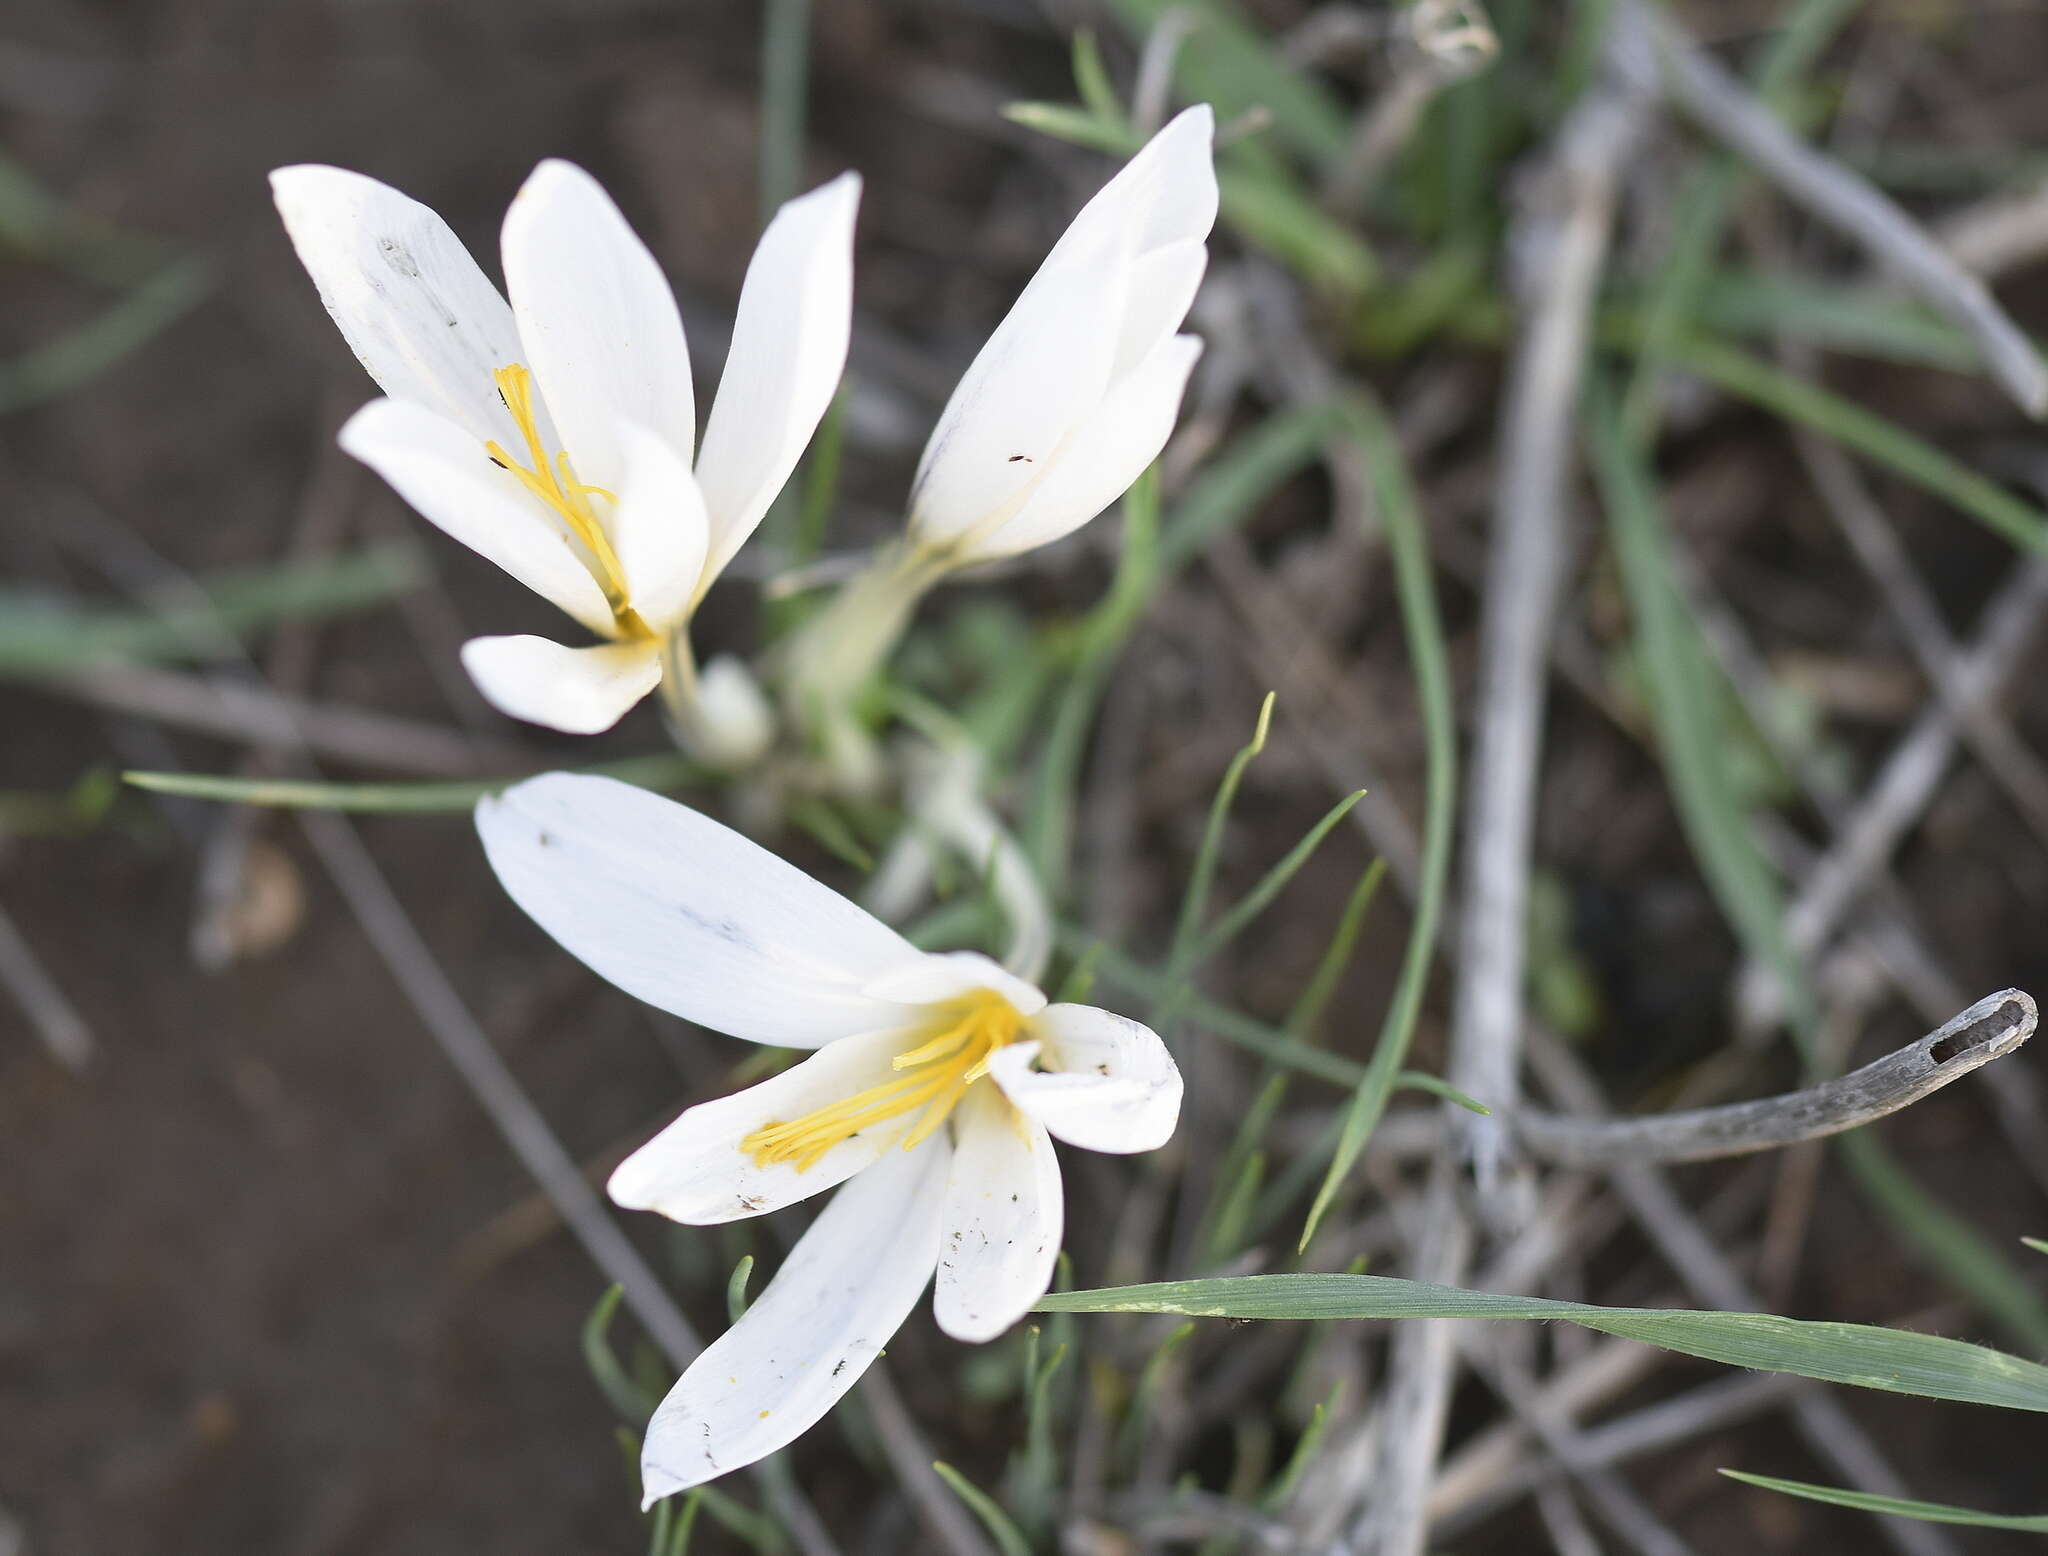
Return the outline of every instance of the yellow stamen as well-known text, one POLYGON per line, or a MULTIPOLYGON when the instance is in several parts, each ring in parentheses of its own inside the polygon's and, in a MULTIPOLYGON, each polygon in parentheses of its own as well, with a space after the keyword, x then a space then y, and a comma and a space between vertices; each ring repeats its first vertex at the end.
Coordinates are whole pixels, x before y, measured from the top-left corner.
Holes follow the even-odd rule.
POLYGON ((876 1124, 923 1110, 902 1141, 906 1151, 930 1137, 943 1124, 970 1086, 987 1074, 993 1054, 1019 1037, 1023 1019, 1007 1000, 992 991, 982 991, 946 1006, 920 1042, 891 1060, 898 1077, 789 1122, 772 1121, 745 1137, 739 1147, 759 1168, 793 1160, 798 1172, 807 1171, 837 1145, 876 1124))
POLYGON ((557 516, 590 554, 593 575, 612 610, 622 637, 638 637, 655 635, 630 604, 624 571, 601 521, 590 500, 594 495, 616 504, 614 492, 578 481, 566 450, 550 459, 538 428, 531 372, 520 363, 512 363, 493 372, 494 382, 525 443, 530 465, 521 465, 499 442, 487 442, 485 452, 557 516))

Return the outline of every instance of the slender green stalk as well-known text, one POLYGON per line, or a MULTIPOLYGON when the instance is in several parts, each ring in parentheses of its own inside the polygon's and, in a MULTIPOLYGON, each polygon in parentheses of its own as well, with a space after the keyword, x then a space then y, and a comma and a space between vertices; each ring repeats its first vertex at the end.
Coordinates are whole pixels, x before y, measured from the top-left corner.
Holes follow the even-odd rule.
POLYGON ((1352 431, 1366 455, 1395 571, 1396 589, 1421 705, 1427 756, 1426 799, 1420 887, 1400 977, 1371 1060, 1346 1114, 1337 1147, 1304 1226, 1298 1247, 1304 1251, 1383 1113, 1405 1061, 1428 980, 1447 885, 1456 799, 1456 736, 1446 644, 1436 602, 1426 532, 1399 450, 1381 412, 1371 403, 1357 400, 1347 407, 1352 431))

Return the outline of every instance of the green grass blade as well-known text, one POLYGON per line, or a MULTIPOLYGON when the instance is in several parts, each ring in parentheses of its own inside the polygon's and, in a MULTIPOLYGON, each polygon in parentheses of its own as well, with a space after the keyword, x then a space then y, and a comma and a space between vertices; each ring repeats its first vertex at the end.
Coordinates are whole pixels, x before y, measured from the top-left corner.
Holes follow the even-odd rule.
MULTIPOLYGON (((468 811, 481 798, 501 791, 528 775, 464 781, 395 782, 323 782, 170 772, 129 771, 122 775, 124 782, 147 791, 223 802, 287 808, 399 814, 468 811)), ((573 769, 665 792, 707 780, 707 771, 679 754, 657 753, 573 769)))
POLYGON ((953 1467, 943 1461, 934 1461, 932 1468, 985 1527, 1003 1556, 1032 1556, 1030 1544, 1016 1524, 1002 1507, 953 1467))
POLYGON ((23 589, 0 588, 0 677, 32 677, 99 664, 208 657, 224 633, 249 633, 283 621, 311 620, 368 609, 420 586, 428 577, 420 550, 408 542, 373 546, 333 558, 216 575, 200 581, 208 603, 151 610, 82 604, 23 589))
POLYGON ((1193 955, 1218 866, 1222 843, 1235 800, 1249 765, 1266 749, 1276 697, 1270 690, 1262 701, 1251 739, 1233 755, 1215 792, 1185 890, 1168 957, 1168 967, 1176 972, 1184 970, 1193 955))
POLYGON ((1340 798, 1266 874, 1221 916, 1195 947, 1192 960, 1197 964, 1205 962, 1246 929, 1267 909, 1316 851, 1328 835, 1365 795, 1362 789, 1340 798))
POLYGON ((1305 1249, 1384 1110, 1406 1056, 1428 980, 1447 883, 1456 800, 1456 736, 1446 644, 1436 602, 1426 532, 1396 441, 1377 407, 1359 401, 1347 409, 1353 435, 1359 439, 1372 473, 1379 511, 1393 561, 1398 599, 1421 704, 1427 755, 1426 803, 1420 889, 1399 981, 1370 1062, 1347 1113, 1336 1150, 1304 1226, 1298 1247, 1305 1249))
POLYGON ((759 216, 764 227, 783 203, 794 196, 802 179, 810 47, 811 0, 765 0, 762 23, 760 129, 758 165, 759 216))
POLYGON ((1111 0, 1111 9, 1141 42, 1171 9, 1192 14, 1195 22, 1180 43, 1177 73, 1184 101, 1209 101, 1226 121, 1259 108, 1270 114, 1273 132, 1279 139, 1317 165, 1328 165, 1342 156, 1350 139, 1349 115, 1328 87, 1296 70, 1229 0, 1111 0))
POLYGON ((1717 342, 1691 337, 1672 346, 1671 361, 1726 391, 1842 443, 1958 508, 2026 552, 2048 548, 2048 514, 1881 416, 1812 383, 1783 372, 1753 356, 1717 342))
POLYGON ((1725 1469, 1719 1473, 1733 1480, 1817 1502, 1872 1513, 1878 1513, 1931 1522, 1981 1527, 2028 1533, 2048 1533, 2048 1515, 1999 1515, 1943 1504, 1892 1497, 1725 1469))
POLYGON ((1785 934, 1781 887, 1757 841, 1728 760, 1721 682, 1685 604, 1667 549, 1665 527, 1649 472, 1625 432, 1611 396, 1596 392, 1588 408, 1593 464, 1616 558, 1632 614, 1635 652, 1647 686, 1658 744, 1679 818, 1710 890, 1749 953, 1775 972, 1799 1027, 1810 1026, 1814 1005, 1803 969, 1785 934))
POLYGON ((1449 1318, 1561 1321, 1732 1366, 1790 1374, 1876 1390, 2048 1414, 2048 1367, 1966 1341, 1865 1325, 1792 1319, 1762 1314, 1674 1309, 1612 1308, 1535 1297, 1499 1295, 1377 1275, 1277 1274, 1161 1283, 1047 1295, 1037 1310, 1060 1312, 1137 1312, 1270 1320, 1449 1318))
POLYGON ((609 1338, 609 1329, 623 1296, 623 1288, 614 1284, 597 1302, 584 1322, 580 1334, 581 1350, 592 1379, 621 1419, 637 1428, 644 1427, 658 1402, 647 1397, 629 1375, 614 1353, 609 1338))
POLYGON ((88 322, 57 339, 0 364, 0 415, 20 411, 78 389, 143 346, 197 305, 213 287, 209 268, 197 258, 176 261, 140 283, 88 322))

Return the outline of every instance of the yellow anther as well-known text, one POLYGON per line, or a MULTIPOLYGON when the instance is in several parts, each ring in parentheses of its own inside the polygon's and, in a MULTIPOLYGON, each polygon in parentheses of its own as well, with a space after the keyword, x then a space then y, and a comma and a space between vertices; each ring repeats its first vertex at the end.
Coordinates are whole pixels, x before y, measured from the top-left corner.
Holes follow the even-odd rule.
POLYGON ((806 1171, 837 1145, 868 1128, 918 1110, 923 1112, 902 1140, 906 1150, 924 1141, 940 1128, 971 1085, 987 1074, 993 1054, 1019 1037, 1023 1019, 1007 1000, 989 990, 947 1005, 919 1042, 891 1060, 898 1077, 789 1122, 772 1121, 741 1140, 740 1148, 759 1168, 790 1160, 799 1172, 806 1171))
POLYGON ((602 590, 623 636, 648 636, 653 634, 631 605, 623 568, 590 498, 597 496, 616 504, 616 496, 607 489, 578 481, 567 451, 558 452, 551 461, 538 428, 531 372, 520 363, 512 363, 493 372, 494 382, 525 443, 530 465, 521 465, 499 442, 487 442, 486 453, 559 517, 590 555, 593 577, 602 590))

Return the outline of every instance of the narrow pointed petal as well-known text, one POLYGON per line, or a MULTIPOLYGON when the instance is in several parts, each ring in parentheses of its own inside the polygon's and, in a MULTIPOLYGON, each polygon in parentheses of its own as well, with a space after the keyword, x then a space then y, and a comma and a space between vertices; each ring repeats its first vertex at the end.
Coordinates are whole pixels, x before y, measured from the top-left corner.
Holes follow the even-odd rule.
POLYGON ((1001 995, 1024 1016, 1032 1016, 1047 1007, 1044 993, 981 953, 958 951, 922 955, 914 962, 904 963, 868 983, 863 991, 878 999, 920 1005, 950 1001, 986 988, 1001 995))
POLYGON ((488 702, 508 715, 568 733, 593 734, 609 729, 660 682, 661 668, 658 645, 644 640, 572 648, 532 634, 473 638, 462 649, 463 665, 488 702))
POLYGON ((743 283, 732 340, 695 469, 711 515, 712 539, 704 583, 714 580, 762 519, 793 470, 837 390, 850 340, 853 232, 861 185, 858 176, 848 173, 782 207, 764 233, 743 283))
POLYGON ((780 1047, 815 1048, 836 1038, 908 1025, 915 1013, 862 992, 869 980, 924 954, 848 900, 740 834, 674 801, 608 778, 554 772, 523 782, 477 806, 477 824, 490 862, 509 894, 550 935, 599 974, 641 1000, 715 1030, 780 1047))
POLYGON ((492 373, 518 357, 519 337, 508 305, 443 220, 434 211, 370 177, 328 166, 298 165, 271 173, 274 198, 291 240, 328 310, 359 360, 388 396, 420 404, 465 429, 475 443, 513 439, 512 423, 497 398, 492 373))
POLYGON ((376 470, 422 516, 552 602, 595 633, 608 636, 613 631, 613 614, 600 588, 558 524, 505 473, 494 466, 479 443, 465 428, 412 401, 380 398, 364 406, 342 427, 338 441, 344 450, 376 470))
POLYGON ((1106 251, 1098 263, 1079 265, 1053 276, 1041 275, 973 361, 945 408, 922 457, 910 504, 910 527, 920 542, 936 546, 957 545, 978 556, 979 538, 1011 516, 1056 466, 1108 385, 1123 304, 1121 255, 1106 251))
POLYGON ((992 530, 971 551, 978 560, 1016 555, 1060 539, 1087 523, 1120 497, 1159 454, 1173 431, 1185 389, 1203 345, 1192 335, 1168 338, 1146 362, 1114 387, 1059 462, 1011 519, 992 530))
POLYGON ((911 1152, 893 1151, 851 1180, 817 1218, 754 1305, 688 1368, 650 1420, 642 1452, 644 1506, 746 1466, 788 1444, 821 1419, 856 1382, 915 1306, 937 1263, 949 1148, 942 1132, 911 1152))
POLYGON ((1092 1007, 1070 1004, 1048 1006, 1029 1026, 1030 1039, 1006 1046, 992 1055, 990 1073, 1016 1106, 1045 1125, 1054 1137, 1081 1148, 1117 1154, 1149 1151, 1167 1143, 1177 1124, 1183 1082, 1174 1061, 1157 1035, 1141 1023, 1092 1007))
POLYGON ((1079 254, 1099 246, 1106 232, 1123 229, 1131 234, 1134 259, 1184 242, 1205 240, 1215 223, 1219 198, 1213 163, 1213 113, 1207 104, 1188 107, 1165 126, 1088 202, 1050 253, 1044 267, 1049 270, 1072 262, 1079 254))
POLYGON ((853 1036, 833 1042, 790 1069, 742 1091, 689 1109, 616 1168, 607 1187, 611 1198, 623 1208, 653 1211, 685 1224, 717 1224, 777 1210, 833 1187, 895 1148, 920 1115, 915 1111, 884 1121, 839 1144, 807 1170, 787 1161, 760 1168, 741 1149, 741 1141, 767 1124, 793 1121, 892 1079, 891 1059, 906 1046, 908 1033, 886 1032, 853 1036))
POLYGON ((664 633, 685 624, 708 545, 708 524, 701 492, 685 460, 666 439, 630 423, 620 431, 625 465, 607 527, 625 579, 630 604, 650 626, 664 633))
POLYGON ((627 455, 619 430, 630 422, 664 439, 687 470, 696 438, 693 387, 684 331, 674 296, 659 266, 608 195, 587 172, 565 161, 550 159, 537 166, 507 211, 502 234, 503 263, 524 360, 535 374, 559 439, 581 480, 607 488, 624 479, 627 455))
POLYGON ((940 1256, 935 1285, 935 1315, 941 1328, 955 1339, 975 1343, 993 1340, 1023 1316, 1049 1288, 1063 1233, 1063 1185, 1051 1138, 1043 1125, 1017 1110, 996 1087, 975 1085, 954 1114, 955 1148, 946 1189, 940 1256))

